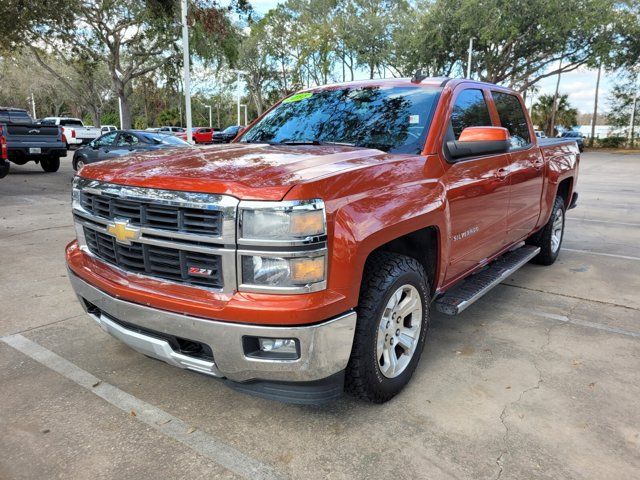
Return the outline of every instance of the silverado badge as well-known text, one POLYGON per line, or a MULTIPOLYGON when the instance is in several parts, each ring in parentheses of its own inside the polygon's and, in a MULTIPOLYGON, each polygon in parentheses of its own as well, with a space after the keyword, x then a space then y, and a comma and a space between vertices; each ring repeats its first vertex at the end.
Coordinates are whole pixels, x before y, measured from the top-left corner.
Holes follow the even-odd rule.
POLYGON ((140 238, 140 229, 136 227, 131 226, 128 220, 116 220, 112 223, 107 225, 106 229, 108 233, 115 237, 117 242, 123 244, 127 245, 131 245, 131 241, 140 238))

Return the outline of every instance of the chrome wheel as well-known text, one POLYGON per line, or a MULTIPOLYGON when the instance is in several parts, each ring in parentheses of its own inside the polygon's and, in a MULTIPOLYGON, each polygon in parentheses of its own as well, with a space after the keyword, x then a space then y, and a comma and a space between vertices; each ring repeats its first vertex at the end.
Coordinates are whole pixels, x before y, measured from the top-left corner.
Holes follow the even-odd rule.
POLYGON ((78 160, 76 163, 76 170, 79 171, 80 171, 85 164, 83 160, 78 160))
POLYGON ((551 237, 551 249, 553 253, 556 253, 560 247, 563 235, 564 215, 563 211, 560 207, 556 212, 553 222, 552 226, 551 237))
POLYGON ((422 301, 418 291, 413 285, 406 284, 397 289, 390 298, 384 310, 378 327, 377 340, 377 358, 380 371, 386 378, 395 378, 405 370, 413 357, 419 342, 423 314, 422 301))

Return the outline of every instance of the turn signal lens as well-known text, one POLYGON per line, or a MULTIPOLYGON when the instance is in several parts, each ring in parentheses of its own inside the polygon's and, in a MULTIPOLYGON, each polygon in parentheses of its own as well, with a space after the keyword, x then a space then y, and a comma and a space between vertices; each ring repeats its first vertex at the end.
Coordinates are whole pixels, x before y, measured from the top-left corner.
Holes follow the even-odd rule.
POLYGON ((290 225, 289 230, 291 235, 298 237, 319 235, 324 233, 324 210, 315 210, 313 211, 302 211, 293 213, 290 218, 290 225))
POLYGON ((318 282, 324 280, 325 276, 325 256, 310 258, 301 258, 292 260, 291 265, 291 279, 294 284, 306 284, 318 282))

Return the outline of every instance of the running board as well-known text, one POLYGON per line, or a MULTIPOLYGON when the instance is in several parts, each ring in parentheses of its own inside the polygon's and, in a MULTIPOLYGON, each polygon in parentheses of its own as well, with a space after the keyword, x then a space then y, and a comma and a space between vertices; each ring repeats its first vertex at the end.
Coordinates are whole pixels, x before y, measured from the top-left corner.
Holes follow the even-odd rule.
POLYGON ((468 277, 458 284, 448 290, 440 297, 435 302, 436 309, 440 312, 449 315, 456 315, 460 313, 525 264, 539 253, 540 247, 526 245, 506 253, 480 271, 468 277))

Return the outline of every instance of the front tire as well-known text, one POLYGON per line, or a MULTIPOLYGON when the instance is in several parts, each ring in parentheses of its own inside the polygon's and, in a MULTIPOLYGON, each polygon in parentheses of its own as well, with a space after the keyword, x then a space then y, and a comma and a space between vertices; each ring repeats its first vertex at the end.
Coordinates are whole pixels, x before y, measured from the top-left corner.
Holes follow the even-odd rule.
POLYGON ((419 361, 424 345, 428 325, 430 296, 428 278, 422 265, 413 258, 387 252, 374 252, 366 262, 357 310, 358 317, 351 356, 346 369, 345 390, 356 397, 376 403, 382 403, 388 401, 401 391, 411 378, 419 361))
POLYGON ((72 165, 75 171, 78 171, 82 169, 82 168, 86 163, 85 157, 79 156, 72 161, 72 165))
POLYGON ((553 264, 556 260, 559 254, 564 235, 565 217, 565 205, 562 197, 557 196, 550 216, 548 221, 544 228, 528 239, 526 243, 540 247, 542 251, 531 261, 546 266, 553 264))
POLYGON ((10 168, 10 164, 9 162, 4 160, 0 160, 0 179, 1 179, 8 175, 10 168))
POLYGON ((50 173, 57 172, 60 166, 60 158, 56 157, 47 158, 40 161, 40 165, 44 172, 50 173))

